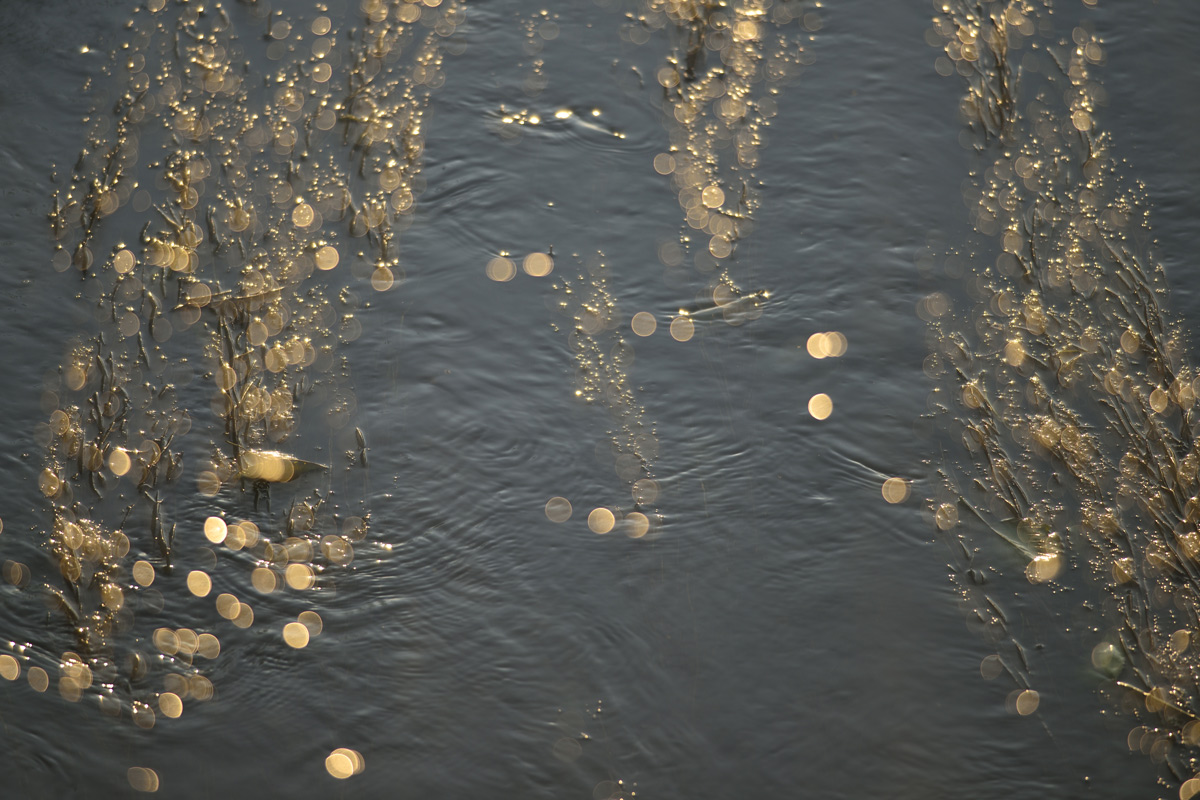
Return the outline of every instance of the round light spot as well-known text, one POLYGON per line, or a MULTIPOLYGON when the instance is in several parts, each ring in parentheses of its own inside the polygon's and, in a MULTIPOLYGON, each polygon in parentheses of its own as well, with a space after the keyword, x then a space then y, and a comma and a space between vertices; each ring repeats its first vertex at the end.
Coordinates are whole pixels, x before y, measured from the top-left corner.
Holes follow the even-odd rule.
POLYGON ((1060 572, 1063 565, 1061 556, 1054 553, 1049 554, 1040 554, 1031 561, 1026 568, 1026 577, 1032 583, 1045 583, 1054 579, 1060 572))
POLYGON ((29 668, 27 675, 27 679, 31 687, 38 693, 43 693, 48 689, 49 683, 49 676, 43 668, 36 666, 29 668))
POLYGON ((1015 704, 1017 713, 1022 716, 1027 716, 1032 714, 1037 711, 1040 703, 1040 696, 1037 691, 1030 689, 1026 689, 1019 694, 1015 704))
POLYGON ((895 504, 904 502, 909 497, 909 487, 908 482, 901 478, 895 477, 891 477, 884 481, 882 488, 882 496, 888 503, 895 504))
POLYGON ((543 277, 549 274, 553 268, 553 260, 548 254, 537 252, 526 255, 522 265, 525 272, 530 275, 536 277, 543 277))
POLYGON ((176 694, 172 692, 165 692, 160 694, 158 699, 159 709, 163 715, 169 718, 175 719, 180 717, 183 711, 183 703, 181 698, 176 694))
POLYGON ((677 341, 682 342, 690 341, 694 334, 694 324, 691 319, 685 316, 681 316, 673 319, 670 325, 669 329, 671 337, 677 341))
POLYGON ((317 612, 309 610, 300 613, 298 616, 298 622, 305 626, 311 636, 316 636, 321 634, 323 630, 323 620, 317 612))
POLYGON ((157 628, 152 635, 152 640, 156 648, 161 652, 167 655, 175 655, 179 650, 179 641, 178 636, 175 631, 167 628, 157 628))
POLYGON ((113 266, 115 271, 120 274, 126 274, 132 271, 135 265, 136 261, 133 253, 127 249, 123 249, 114 254, 113 266))
POLYGON ((956 508, 953 504, 947 503, 942 503, 935 512, 935 523, 940 530, 948 530, 953 527, 958 523, 958 513, 956 508))
POLYGON ((153 769, 142 767, 130 767, 127 772, 127 779, 131 787, 136 791, 146 793, 152 793, 157 792, 160 784, 158 775, 153 769))
POLYGON ((325 760, 325 766, 328 773, 333 777, 340 780, 346 779, 350 777, 354 774, 354 764, 351 758, 345 754, 334 750, 325 760))
POLYGON ((624 531, 627 536, 631 538, 640 538, 646 535, 649 530, 650 524, 649 518, 643 513, 634 511, 627 515, 624 521, 624 531))
POLYGON ((206 519, 204 527, 204 536, 211 542, 217 544, 222 543, 228 534, 228 528, 226 523, 222 518, 211 516, 206 519))
POLYGON ((153 566, 150 562, 143 560, 139 560, 133 565, 132 572, 132 576, 135 582, 142 586, 149 586, 154 582, 155 576, 155 571, 153 566))
POLYGON ((226 593, 219 594, 214 602, 219 615, 228 620, 233 620, 238 616, 241 604, 234 595, 226 593))
POLYGON ((565 497, 553 497, 545 504, 545 513, 548 519, 554 522, 561 523, 569 520, 573 512, 571 503, 565 497))
POLYGON ((318 269, 325 271, 334 269, 338 265, 340 258, 337 249, 329 245, 325 245, 317 250, 314 257, 315 262, 318 269))
POLYGON ((634 333, 639 336, 644 337, 652 335, 655 331, 657 327, 657 322, 655 316, 649 312, 643 311, 635 314, 631 321, 631 327, 634 333))
POLYGON ((510 259, 502 257, 497 257, 490 260, 486 266, 485 271, 488 278, 494 281, 501 282, 511 281, 515 276, 517 271, 515 265, 510 259))
POLYGON ((8 654, 4 654, 0 656, 0 677, 6 680, 11 681, 16 680, 20 674, 20 664, 14 656, 8 654))
POLYGON ((315 217, 313 209, 308 203, 301 202, 293 209, 292 216, 292 220, 295 227, 301 228, 305 228, 312 224, 315 217))
POLYGON ((205 597, 210 593, 212 586, 211 578, 206 572, 199 570, 192 570, 187 577, 187 585, 190 592, 197 597, 205 597))
POLYGON ((814 419, 821 420, 825 420, 831 415, 833 408, 833 404, 831 399, 826 393, 819 393, 810 398, 808 405, 808 412, 814 419))
POLYGON ((131 467, 132 463, 129 455, 123 448, 114 448, 110 454, 108 462, 109 468, 115 475, 120 476, 127 474, 131 467))
POLYGON ((378 266, 373 272, 371 278, 371 284, 374 291, 381 292, 388 291, 394 285, 395 279, 391 270, 385 266, 378 266))
POLYGON ((591 530, 598 534, 607 534, 612 530, 615 524, 615 517, 613 513, 610 509, 604 507, 600 507, 592 510, 589 515, 588 520, 588 525, 591 530))
POLYGON ((244 629, 248 628, 253 624, 254 618, 254 614, 253 610, 248 604, 240 603, 238 609, 237 615, 231 621, 237 627, 244 629))
POLYGON ((298 563, 290 563, 286 569, 285 574, 285 579, 289 587, 298 590, 306 590, 311 588, 315 583, 315 576, 311 567, 306 564, 298 563))
POLYGON ((301 649, 308 645, 310 638, 310 633, 307 627, 299 622, 288 622, 283 629, 283 637, 286 644, 292 648, 301 649))
POLYGON ((276 574, 270 569, 266 567, 259 567, 254 569, 251 575, 251 582, 255 589, 261 593, 268 594, 272 592, 277 588, 278 582, 276 574))
POLYGON ((214 659, 219 656, 221 648, 219 639, 215 635, 208 633, 204 633, 197 636, 196 650, 196 654, 208 659, 214 659))
POLYGON ((202 496, 209 497, 214 497, 219 493, 221 486, 221 481, 218 475, 214 472, 210 470, 203 470, 197 477, 197 490, 202 496))

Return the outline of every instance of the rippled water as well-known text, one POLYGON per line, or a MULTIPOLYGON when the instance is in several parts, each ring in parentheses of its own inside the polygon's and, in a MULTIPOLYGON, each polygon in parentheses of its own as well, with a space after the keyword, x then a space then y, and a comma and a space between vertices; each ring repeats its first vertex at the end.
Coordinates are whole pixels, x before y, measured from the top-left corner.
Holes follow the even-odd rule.
MULTIPOLYGON (((965 413, 930 392, 953 382, 924 374, 942 335, 925 321, 931 293, 953 299, 975 358, 994 358, 974 323, 972 278, 1001 248, 967 216, 986 193, 969 179, 996 146, 959 112, 968 81, 938 74, 934 7, 850 0, 838 4, 734 2, 706 27, 644 4, 443 3, 422 12, 445 36, 415 22, 412 39, 370 68, 372 31, 399 34, 403 3, 369 24, 370 3, 230 3, 178 27, 199 5, 170 3, 154 14, 115 2, 4 6, 0 39, 5 258, 4 449, 8 477, 0 558, 25 567, 0 586, 0 630, 22 674, 0 685, 6 797, 122 797, 152 769, 162 791, 181 796, 542 796, 547 797, 820 796, 1178 796, 1180 782, 1153 748, 1174 723, 1133 704, 1092 666, 1091 653, 1119 618, 1103 615, 1109 590, 1081 555, 1047 585, 1027 581, 1027 560, 960 506, 960 524, 939 535, 932 510, 948 500, 942 474, 978 466, 955 426, 965 413), (262 217, 242 256, 231 223, 201 210, 228 211, 239 182, 212 173, 190 209, 184 192, 157 179, 172 152, 199 150, 216 163, 221 140, 165 132, 150 111, 128 169, 166 216, 128 196, 98 221, 86 278, 75 260, 80 224, 56 240, 48 213, 76 180, 78 200, 102 171, 88 124, 116 122, 110 52, 154 27, 163 76, 185 76, 173 36, 213 28, 238 42, 246 96, 223 102, 223 118, 253 126, 255 109, 315 137, 306 147, 248 137, 244 198, 262 217), (83 645, 61 603, 46 603, 45 583, 70 596, 68 522, 84 517, 130 540, 110 558, 126 616, 83 645), (133 432, 183 409, 192 423, 174 439, 181 471, 139 493, 137 471, 92 490, 117 445, 139 455, 133 432), (87 396, 125 381, 135 401, 96 471, 70 464, 52 412, 79 404, 80 441, 94 440, 114 416, 88 422, 87 396), (372 74, 382 122, 425 116, 405 141, 385 128, 364 151, 360 118, 316 134, 320 97, 340 102, 372 74), (320 224, 295 225, 295 198, 273 204, 270 191, 290 164, 305 193, 344 185, 353 200, 344 217, 331 199, 320 224), (329 467, 255 493, 238 453, 268 448, 329 467), (235 376, 229 392, 280 384, 296 397, 292 424, 222 403, 222 358, 235 376), (279 301, 290 315, 271 341, 308 337, 315 353, 273 371, 264 350, 237 367, 234 343, 250 351, 279 301), (196 213, 196 263, 159 278, 151 236, 196 213), (282 287, 273 297, 193 314, 176 284, 249 296, 243 263, 282 287), (773 80, 718 73, 716 48, 736 28, 773 80), (222 645, 217 658, 161 657, 156 630, 210 632, 222 645), (262 542, 238 552, 204 538, 205 519, 254 521, 262 542), (119 289, 114 252, 127 247, 160 306, 119 289), (260 591, 255 567, 285 579, 288 561, 317 570, 314 588, 260 591), (72 395, 71 341, 100 331, 83 389, 72 395), (283 632, 302 610, 318 612, 323 626, 302 650, 287 646, 283 632), (312 25, 329 18, 331 79, 315 81, 312 25), (287 69, 307 94, 301 118, 273 101, 287 69), (326 766, 336 747, 361 753, 363 772, 338 781, 326 766), (806 350, 811 334, 843 333, 845 355, 815 360, 806 350), (255 611, 248 628, 222 618, 213 599, 227 592, 255 611), (153 535, 155 504, 177 530, 169 561, 153 535), (340 254, 336 269, 287 270, 327 245, 340 254), (314 546, 314 557, 271 557, 289 534, 314 546), (365 231, 354 214, 411 188, 365 231), (189 696, 169 675, 210 680, 212 699, 189 696), (906 479, 909 498, 893 506, 880 493, 887 477, 906 479), (622 518, 603 536, 588 529, 594 508, 622 518), (75 661, 89 663, 93 680, 72 703, 75 661), (212 592, 199 598, 184 583, 193 569, 211 576, 212 592), (126 313, 151 349, 146 359, 120 327, 126 313), (989 682, 979 674, 998 653, 1014 669, 989 682), (832 398, 832 414, 819 422, 807 409, 817 393, 832 398), (1017 714, 1014 691, 1037 690, 1036 712, 1017 714), (315 509, 310 530, 286 521, 305 500, 315 509), (969 567, 988 575, 983 591, 962 594, 969 567), (553 497, 571 501, 570 520, 547 518, 553 497), (1001 636, 979 623, 980 609, 1007 620, 1001 636), (630 328, 636 312, 655 316, 652 336, 630 328), (45 694, 29 685, 32 667, 47 670, 45 694), (151 587, 136 579, 139 559, 156 569, 151 587), (718 102, 747 96, 744 119, 718 102), (370 515, 361 541, 345 520, 370 515), (177 720, 161 698, 184 694, 177 720), (129 653, 142 653, 146 674, 130 671, 129 653), (439 79, 414 72, 440 58, 439 79), (708 310, 741 294, 735 313, 708 310), (68 489, 45 490, 48 467, 68 489), (958 535, 977 560, 964 566, 958 535)), ((1151 228, 1133 237, 1166 271, 1158 301, 1179 324, 1186 353, 1200 346, 1189 259, 1197 246, 1195 21, 1184 2, 1124 8, 1102 1, 1020 4, 1050 44, 1082 25, 1103 49, 1089 76, 1108 96, 1092 113, 1123 185, 1143 184, 1151 228)), ((1029 471, 1033 505, 1070 508, 1076 489, 1029 471)), ((1097 426, 1106 453, 1139 441, 1097 426)), ((101 583, 75 581, 104 618, 101 583)))

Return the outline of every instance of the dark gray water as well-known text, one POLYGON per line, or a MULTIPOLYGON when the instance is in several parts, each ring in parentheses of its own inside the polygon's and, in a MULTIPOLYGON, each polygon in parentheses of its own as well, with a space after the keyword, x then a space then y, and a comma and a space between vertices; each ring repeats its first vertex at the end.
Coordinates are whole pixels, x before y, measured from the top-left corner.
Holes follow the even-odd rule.
MULTIPOLYGON (((968 212, 979 139, 958 110, 968 82, 935 71, 931 5, 849 0, 839 4, 765 3, 752 41, 779 71, 771 81, 724 76, 728 97, 749 91, 748 139, 683 119, 656 76, 673 59, 686 69, 689 39, 673 19, 642 4, 446 3, 423 12, 446 36, 423 27, 372 71, 392 121, 424 114, 406 148, 354 150, 360 122, 310 127, 311 148, 248 144, 244 187, 212 171, 194 212, 160 176, 170 151, 200 151, 217 164, 222 139, 192 140, 162 128, 162 107, 143 118, 130 175, 157 205, 197 215, 196 269, 159 279, 141 232, 172 227, 154 208, 137 210, 136 189, 96 225, 91 267, 55 260, 56 240, 72 254, 83 225, 56 239, 47 215, 78 174, 85 193, 102 149, 86 141, 98 118, 114 137, 114 101, 128 79, 105 74, 111 52, 153 25, 123 3, 6 4, 0 14, 4 260, 5 492, 0 558, 28 569, 27 585, 0 584, 0 640, 12 640, 19 679, 0 682, 5 797, 125 797, 148 768, 173 796, 418 797, 860 797, 1178 796, 1182 778, 1126 743, 1139 718, 1092 667, 1089 654, 1112 624, 1079 611, 1085 597, 1104 605, 1083 562, 1058 584, 1030 585, 1018 560, 964 515, 961 526, 995 571, 988 589, 1027 654, 1018 675, 983 680, 980 661, 1013 645, 982 630, 960 598, 955 532, 939 535, 929 503, 946 490, 937 472, 970 457, 943 448, 955 414, 938 413, 922 363, 938 343, 917 305, 934 291, 960 298, 975 265, 968 212), (177 532, 168 567, 136 471, 95 492, 86 471, 59 458, 66 494, 43 491, 54 410, 76 402, 88 439, 87 396, 106 387, 100 366, 73 400, 70 349, 100 332, 94 355, 114 360, 133 395, 127 433, 185 408, 192 424, 173 440, 183 471, 149 491, 177 532), (174 310, 177 283, 232 289, 245 262, 281 285, 291 332, 315 342, 314 359, 276 373, 249 355, 237 385, 312 384, 296 394, 294 424, 274 429, 214 401, 229 342, 254 351, 249 323, 275 300, 229 312, 229 341, 217 330, 225 312, 174 310), (39 587, 65 587, 60 519, 88 516, 131 543, 110 572, 126 610, 95 646, 94 680, 73 703, 61 663, 82 649, 68 616, 39 587), (678 187, 654 165, 670 149, 697 154, 695 187, 720 186, 733 228, 730 257, 711 258, 718 233, 687 228, 678 187), (215 496, 210 478, 241 449, 279 449, 330 468, 270 488, 270 508, 233 470, 215 496), (296 202, 272 203, 268 192, 291 163, 306 193, 344 185, 354 198, 350 213, 304 229, 284 225, 296 202), (264 542, 284 543, 289 507, 307 500, 316 506, 312 528, 314 588, 291 589, 264 542), (203 208, 224 209, 237 190, 258 209, 261 259, 242 255, 231 227, 209 241, 203 208), (416 200, 358 237, 354 213, 378 195, 387 168, 416 200), (153 633, 163 628, 216 635, 218 658, 160 657, 153 633), (208 517, 255 522, 264 543, 238 552, 203 537, 208 517), (101 295, 119 284, 110 253, 131 250, 143 287, 163 293, 161 314, 140 293, 101 295), (369 512, 369 530, 344 566, 319 543, 369 512), (210 680, 212 699, 185 696, 177 720, 161 704, 176 675, 210 680), (303 610, 319 613, 323 627, 302 650, 287 646, 283 631, 303 610), (816 360, 805 349, 814 332, 843 333, 845 355, 816 360), (325 764, 337 747, 358 751, 366 768, 342 781, 325 764), (228 592, 254 609, 248 628, 222 618, 213 599, 228 592), (327 243, 340 253, 335 270, 283 270, 327 243), (527 254, 553 252, 553 272, 538 278, 521 269, 527 254), (699 309, 688 342, 670 333, 680 308, 699 309), (734 313, 708 312, 717 298, 762 291, 734 313), (890 476, 908 481, 908 500, 889 505, 880 490, 890 476), (588 529, 593 508, 624 517, 604 536, 588 529), (184 584, 193 569, 211 576, 212 592, 197 598, 184 584), (122 313, 132 314, 151 357, 120 331, 122 313), (265 594, 253 582, 255 568, 272 569, 281 588, 265 594), (1014 691, 1038 692, 1034 714, 1014 713, 1014 691), (551 522, 547 501, 568 498, 571 519, 551 522), (376 292, 381 240, 393 285, 376 292), (834 403, 822 422, 807 411, 818 392, 834 403), (635 312, 656 317, 652 336, 633 333, 635 312), (413 68, 434 62, 441 78, 418 84, 413 68), (137 560, 156 569, 149 588, 133 577, 137 560), (143 653, 147 673, 130 677, 129 653, 143 653), (49 690, 30 687, 32 668, 47 670, 49 690)), ((1191 257, 1200 245, 1196 196, 1197 22, 1184 2, 1124 8, 1106 1, 1029 8, 1064 38, 1083 23, 1104 46, 1091 77, 1108 95, 1093 116, 1124 183, 1141 182, 1167 290, 1158 300, 1182 325, 1189 353, 1200 347, 1191 257)), ((229 3, 223 37, 237 37, 245 96, 213 94, 213 118, 243 123, 275 97, 262 84, 309 57, 319 15, 334 29, 329 83, 301 70, 310 111, 348 95, 367 27, 358 3, 229 3)), ((184 76, 172 38, 197 4, 166 4, 145 38, 166 75, 184 76)), ((708 49, 682 87, 703 86, 718 56, 708 49)), ((1044 482, 1042 500, 1071 503, 1069 490, 1044 482)), ((186 30, 224 27, 211 7, 186 30)))

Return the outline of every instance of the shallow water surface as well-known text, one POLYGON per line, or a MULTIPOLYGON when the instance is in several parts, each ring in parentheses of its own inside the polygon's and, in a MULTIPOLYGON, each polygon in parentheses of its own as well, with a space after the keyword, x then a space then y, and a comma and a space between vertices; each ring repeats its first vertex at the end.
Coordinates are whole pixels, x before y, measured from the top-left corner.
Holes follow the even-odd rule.
POLYGON ((1104 399, 1169 426, 1181 461, 1194 439, 1178 388, 1149 393, 1156 363, 1194 363, 1196 214, 1197 24, 1187 5, 1025 0, 939 6, 874 1, 602 2, 546 8, 509 1, 56 3, 0 9, 0 177, 3 183, 4 409, 0 685, 6 797, 119 797, 154 789, 181 797, 723 797, 1192 796, 1195 620, 1189 562, 1150 554, 1188 532, 1192 516, 1136 518, 1135 493, 1194 496, 1179 474, 1123 472, 1125 453, 1167 441, 1147 425, 1121 428, 1103 415, 1104 399), (1040 399, 1009 379, 1015 337, 1031 358, 1090 325, 1097 353, 1128 349, 1129 392, 1046 378, 1045 399, 1097 443, 1091 472, 1033 437, 1040 399), (1072 283, 1044 276, 1044 313, 1019 315, 1031 286, 1004 261, 1006 219, 1079 220, 1127 197, 1122 240, 1145 266, 1145 293, 1097 256, 1070 262, 1078 227, 1022 242, 1061 255, 1072 283), (1100 517, 1122 516, 1142 580, 1115 582, 1100 517), (1107 137, 1103 179, 1081 200, 1087 135, 1107 137), (1061 169, 995 166, 1058 143, 1076 160, 1061 169), (1014 480, 1001 479, 970 430, 990 424, 1014 480), (1002 19, 1012 72, 1003 73, 980 30, 1002 19), (1005 73, 1013 102, 990 117, 983 101, 1005 73), (1147 338, 1146 296, 1176 338, 1147 338), (1094 660, 1104 642, 1122 649, 1119 663, 1094 660), (1051 195, 1072 214, 1044 212, 1051 195))

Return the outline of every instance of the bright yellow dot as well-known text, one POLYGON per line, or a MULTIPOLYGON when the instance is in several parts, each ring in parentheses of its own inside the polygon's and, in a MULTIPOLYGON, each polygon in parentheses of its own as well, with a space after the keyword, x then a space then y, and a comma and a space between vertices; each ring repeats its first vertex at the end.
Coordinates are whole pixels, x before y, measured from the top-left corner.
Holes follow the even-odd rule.
POLYGON ((123 476, 131 469, 131 460, 127 452, 121 448, 114 448, 109 457, 109 468, 116 476, 123 476))
POLYGON ((523 261, 523 268, 526 273, 535 277, 542 277, 550 274, 553 268, 553 261, 551 257, 545 253, 536 252, 528 254, 523 261))
POLYGON ((301 228, 305 228, 312 224, 315 218, 314 212, 311 206, 305 202, 301 202, 293 209, 292 216, 292 220, 295 227, 301 228))
POLYGON ((631 321, 631 327, 634 333, 639 336, 646 337, 651 335, 656 331, 657 323, 655 316, 649 312, 642 311, 635 314, 631 321))
POLYGON ((909 492, 909 485, 904 479, 896 477, 886 479, 882 486, 882 495, 887 502, 893 504, 900 503, 907 499, 909 492))
POLYGON ((673 339, 680 342, 685 342, 690 340, 694 334, 694 324, 691 319, 685 316, 680 316, 672 320, 669 330, 673 339))
POLYGON ((213 543, 218 544, 223 542, 227 536, 228 532, 227 524, 222 518, 211 516, 206 519, 204 527, 204 532, 206 539, 213 543))
POLYGON ((808 411, 811 416, 818 420, 825 420, 831 415, 833 407, 831 398, 826 394, 822 393, 818 393, 811 398, 808 403, 808 411))
POLYGON ((365 769, 365 761, 358 751, 347 748, 337 748, 326 758, 326 768, 333 777, 343 779, 359 774, 365 769))
POLYGON ((354 764, 351 758, 344 754, 336 751, 328 756, 325 761, 325 766, 329 774, 336 779, 343 780, 351 777, 354 773, 354 764))
POLYGON ((298 590, 306 590, 311 588, 315 583, 315 576, 311 567, 306 564, 298 563, 293 563, 288 565, 285 572, 285 578, 289 587, 298 590))
POLYGON ((197 597, 205 597, 210 593, 212 586, 211 579, 208 574, 200 570, 190 571, 187 577, 187 585, 190 592, 197 597))
POLYGON ((556 111, 554 115, 556 119, 561 119, 559 120, 567 119, 573 116, 573 112, 569 109, 564 108, 556 111))
POLYGON ((569 520, 573 511, 571 503, 565 498, 556 496, 547 501, 545 508, 545 515, 553 522, 560 523, 569 520))
POLYGON ((308 628, 300 622, 288 622, 283 629, 283 637, 286 644, 293 648, 300 649, 306 647, 309 642, 310 636, 308 628))
POLYGON ((337 248, 327 245, 320 248, 316 251, 314 259, 317 267, 321 270, 332 270, 338 265, 340 258, 337 248))
POLYGON ((176 694, 172 692, 164 692, 159 697, 159 709, 165 717, 174 719, 182 715, 183 708, 183 703, 181 698, 176 694))
POLYGON ((143 560, 139 560, 133 566, 132 571, 132 575, 135 581, 142 586, 148 586, 153 583, 155 576, 155 570, 150 562, 143 560))
POLYGON ((598 534, 606 534, 612 530, 615 524, 615 517, 613 513, 610 509, 603 507, 599 507, 590 512, 588 519, 588 525, 591 530, 598 534))
POLYGON ((516 274, 516 266, 510 259, 502 257, 497 257, 490 260, 486 266, 485 270, 487 277, 494 281, 501 282, 506 282, 512 280, 516 274))
POLYGON ((841 357, 847 350, 847 338, 839 332, 833 332, 821 332, 812 334, 807 341, 806 348, 810 356, 817 359, 841 357))

